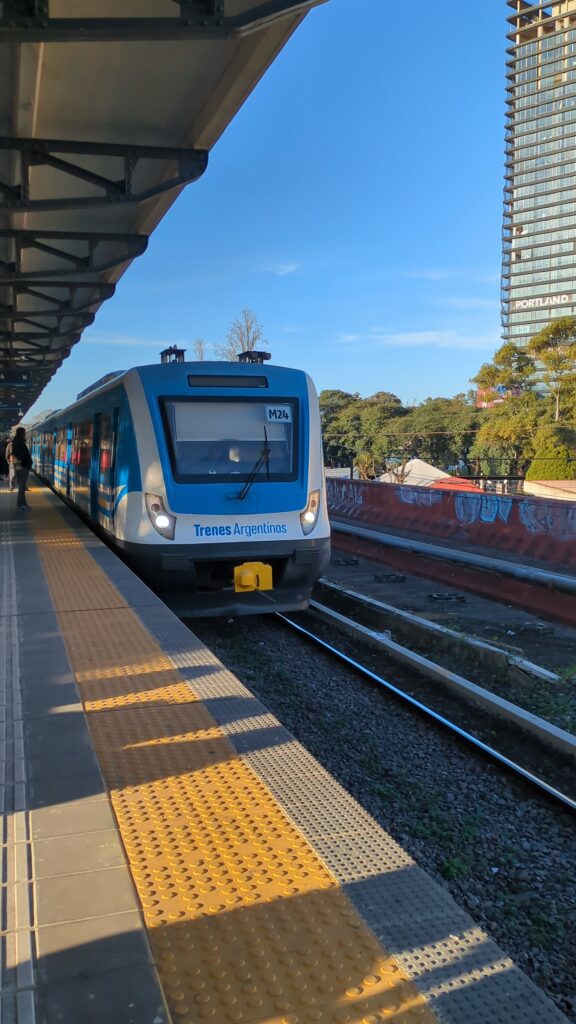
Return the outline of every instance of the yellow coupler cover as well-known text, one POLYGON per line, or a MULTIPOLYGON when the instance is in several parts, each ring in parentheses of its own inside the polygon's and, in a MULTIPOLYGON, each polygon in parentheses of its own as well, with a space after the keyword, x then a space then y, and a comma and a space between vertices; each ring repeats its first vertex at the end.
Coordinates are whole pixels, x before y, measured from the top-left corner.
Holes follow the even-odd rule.
POLYGON ((259 562, 247 562, 234 568, 234 588, 236 592, 262 590, 273 590, 272 573, 272 567, 267 564, 259 562))

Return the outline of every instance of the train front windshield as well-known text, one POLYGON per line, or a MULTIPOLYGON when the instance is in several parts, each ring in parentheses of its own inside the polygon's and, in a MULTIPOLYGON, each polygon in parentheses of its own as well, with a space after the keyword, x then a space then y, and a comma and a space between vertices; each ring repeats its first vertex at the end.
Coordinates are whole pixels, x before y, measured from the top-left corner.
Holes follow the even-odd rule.
POLYGON ((169 444, 174 478, 180 482, 241 482, 256 472, 257 482, 275 482, 295 480, 298 472, 297 453, 298 402, 294 399, 219 399, 164 399, 162 404, 165 427, 169 444))

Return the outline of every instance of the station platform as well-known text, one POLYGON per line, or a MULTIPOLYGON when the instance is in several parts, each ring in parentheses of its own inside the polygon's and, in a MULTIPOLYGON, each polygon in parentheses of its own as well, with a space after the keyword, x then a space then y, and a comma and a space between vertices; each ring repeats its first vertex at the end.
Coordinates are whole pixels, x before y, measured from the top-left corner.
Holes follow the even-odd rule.
POLYGON ((332 778, 160 600, 48 490, 31 483, 29 512, 15 512, 15 494, 0 491, 0 693, 2 834, 0 1018, 3 1024, 309 1024, 429 1024, 559 1024, 566 1019, 454 902, 332 778))

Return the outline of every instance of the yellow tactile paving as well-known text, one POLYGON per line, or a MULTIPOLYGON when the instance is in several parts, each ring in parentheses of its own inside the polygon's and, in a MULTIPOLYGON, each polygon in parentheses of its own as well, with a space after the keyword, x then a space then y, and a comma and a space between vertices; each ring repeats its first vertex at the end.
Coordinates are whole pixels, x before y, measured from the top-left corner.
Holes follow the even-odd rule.
POLYGON ((303 1024, 308 1021, 323 1024, 432 1024, 437 1018, 368 928, 306 839, 286 818, 273 795, 247 765, 106 576, 48 501, 34 496, 34 504, 42 506, 42 516, 33 516, 32 525, 105 780, 108 786, 173 1022, 184 1024, 303 1024))
POLYGON ((127 603, 90 555, 78 537, 68 528, 60 514, 49 505, 45 495, 34 495, 30 503, 33 507, 41 504, 43 512, 42 519, 34 519, 34 532, 38 543, 54 606, 57 612, 69 610, 127 608, 127 603))
POLYGON ((194 698, 191 690, 151 637, 140 626, 131 609, 116 607, 112 609, 101 609, 91 616, 91 629, 87 637, 83 618, 71 612, 61 613, 67 624, 66 640, 70 655, 78 669, 76 673, 77 682, 82 685, 82 693, 87 709, 91 711, 124 706, 137 706, 143 703, 169 704, 188 703, 194 698), (118 649, 122 650, 122 659, 118 660, 118 649), (136 620, 139 629, 133 629, 136 620))

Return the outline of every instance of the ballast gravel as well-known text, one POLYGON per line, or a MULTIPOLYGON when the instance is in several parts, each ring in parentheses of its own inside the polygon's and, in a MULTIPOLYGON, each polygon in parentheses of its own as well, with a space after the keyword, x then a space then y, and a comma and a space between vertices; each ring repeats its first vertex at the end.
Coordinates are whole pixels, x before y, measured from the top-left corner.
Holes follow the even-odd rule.
POLYGON ((543 988, 570 1020, 576 1022, 576 820, 567 812, 548 805, 531 791, 367 682, 306 643, 275 620, 274 619, 192 620, 188 625, 356 799, 472 916, 538 985, 543 988))

